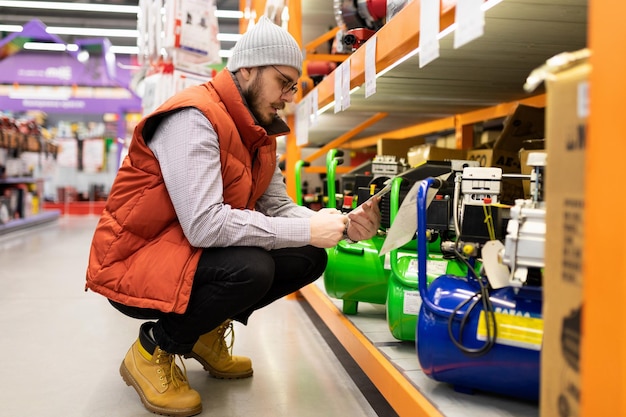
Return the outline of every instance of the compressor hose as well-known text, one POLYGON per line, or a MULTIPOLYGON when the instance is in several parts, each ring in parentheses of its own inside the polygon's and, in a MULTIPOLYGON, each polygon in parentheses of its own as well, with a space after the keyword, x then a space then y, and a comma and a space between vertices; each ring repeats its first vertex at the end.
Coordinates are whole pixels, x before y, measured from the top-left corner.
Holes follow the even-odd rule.
POLYGON ((480 290, 453 309, 454 314, 449 315, 448 324, 448 333, 450 338, 453 343, 460 351, 468 356, 475 357, 481 356, 489 352, 495 344, 497 337, 497 328, 494 308, 489 296, 489 288, 478 275, 473 267, 467 259, 455 249, 454 252, 456 257, 466 265, 468 269, 468 273, 473 275, 480 287, 480 290), (481 346, 477 348, 472 348, 468 347, 463 344, 463 333, 472 312, 481 301, 483 310, 485 313, 485 326, 486 332, 485 343, 481 346), (454 336, 453 326, 459 311, 471 301, 471 303, 462 316, 459 325, 458 338, 454 336))
POLYGON ((427 194, 430 187, 439 188, 443 185, 441 180, 430 177, 420 183, 417 195, 417 238, 418 260, 418 288, 423 305, 429 309, 432 313, 448 317, 448 329, 451 340, 461 351, 469 356, 480 356, 486 354, 494 346, 496 339, 496 324, 494 308, 489 297, 489 289, 476 272, 473 266, 455 247, 454 252, 456 257, 468 267, 468 274, 472 274, 480 287, 479 291, 452 309, 445 308, 434 303, 428 295, 426 280, 426 274, 428 250, 426 239, 426 226, 427 194), (481 302, 485 316, 486 338, 485 343, 480 348, 470 348, 464 345, 462 339, 462 334, 473 309, 477 306, 481 302), (452 331, 453 324, 456 320, 460 320, 460 329, 459 338, 455 337, 452 331), (465 312, 461 312, 462 308, 471 302, 471 304, 465 312))

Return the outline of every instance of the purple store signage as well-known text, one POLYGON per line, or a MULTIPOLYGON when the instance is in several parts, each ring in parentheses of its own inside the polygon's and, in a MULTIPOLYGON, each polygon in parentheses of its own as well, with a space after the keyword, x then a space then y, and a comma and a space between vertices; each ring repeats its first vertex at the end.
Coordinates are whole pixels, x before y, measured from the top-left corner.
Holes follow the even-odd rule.
MULTIPOLYGON (((110 42, 105 38, 82 39, 75 41, 79 48, 92 52, 85 62, 78 61, 76 52, 60 51, 33 51, 21 49, 25 41, 41 41, 57 43, 63 43, 58 37, 48 34, 43 23, 35 19, 23 26, 22 32, 12 34, 0 41, 0 84, 8 85, 68 87, 128 88, 132 75, 130 68, 134 68, 129 56, 118 57, 110 52, 110 42)), ((128 90, 131 98, 91 98, 43 97, 13 98, 6 96, 0 96, 0 109, 15 111, 42 110, 51 113, 107 113, 141 112, 142 107, 140 98, 128 90)))
POLYGON ((110 99, 82 98, 63 100, 39 99, 34 98, 24 99, 15 99, 5 96, 0 96, 0 109, 9 109, 13 111, 19 112, 31 110, 40 110, 47 113, 76 114, 88 114, 117 113, 140 112, 142 108, 140 99, 135 97, 127 99, 110 99))
POLYGON ((14 84, 69 86, 74 85, 92 87, 128 87, 122 84, 130 78, 129 71, 117 68, 115 74, 121 76, 125 71, 124 80, 110 77, 102 56, 96 56, 92 57, 84 63, 80 62, 66 52, 22 51, 0 61, 0 84, 14 84))

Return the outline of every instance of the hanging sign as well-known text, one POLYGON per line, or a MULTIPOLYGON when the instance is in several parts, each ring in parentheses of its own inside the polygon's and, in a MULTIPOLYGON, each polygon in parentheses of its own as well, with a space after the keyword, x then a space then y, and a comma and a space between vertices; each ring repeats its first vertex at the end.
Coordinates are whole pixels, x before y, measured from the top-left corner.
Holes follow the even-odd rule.
POLYGON ((376 93, 376 53, 377 37, 373 35, 365 44, 365 96, 366 98, 376 93))
POLYGON ((455 31, 454 44, 454 49, 458 48, 483 35, 485 22, 484 16, 484 12, 482 9, 483 0, 461 0, 463 1, 458 1, 455 10, 455 20, 457 27, 455 31))
MULTIPOLYGON (((334 100, 335 98, 334 107, 334 113, 339 113, 342 109, 342 87, 343 83, 342 82, 343 71, 341 66, 340 66, 335 69, 334 74, 334 100)), ((342 65, 345 65, 345 61, 344 63, 342 65)))
POLYGON ((342 71, 342 83, 341 88, 342 92, 341 109, 344 110, 348 109, 350 106, 350 84, 351 80, 350 67, 350 57, 344 61, 341 67, 342 71))
POLYGON ((420 11, 419 58, 419 67, 423 67, 435 59, 439 57, 439 43, 438 36, 440 29, 440 0, 422 0, 420 6, 420 11))

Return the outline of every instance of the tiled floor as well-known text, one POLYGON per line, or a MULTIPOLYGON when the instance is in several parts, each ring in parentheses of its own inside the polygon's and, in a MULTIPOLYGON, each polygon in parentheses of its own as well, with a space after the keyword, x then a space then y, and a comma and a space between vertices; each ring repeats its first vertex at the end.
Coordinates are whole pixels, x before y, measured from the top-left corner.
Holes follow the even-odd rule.
MULTIPOLYGON (((124 384, 118 372, 119 364, 136 337, 140 322, 121 315, 99 295, 84 291, 84 276, 91 235, 97 219, 93 217, 62 217, 54 223, 0 236, 0 349, 3 371, 0 381, 0 416, 15 417, 27 416, 46 417, 153 416, 143 408, 135 391, 124 384)), ((202 394, 204 411, 202 415, 218 417, 341 417, 352 416, 375 417, 375 413, 315 327, 296 299, 285 298, 256 313, 247 327, 236 325, 235 353, 252 357, 255 373, 252 378, 232 381, 211 379, 194 360, 185 360, 191 385, 202 394)))

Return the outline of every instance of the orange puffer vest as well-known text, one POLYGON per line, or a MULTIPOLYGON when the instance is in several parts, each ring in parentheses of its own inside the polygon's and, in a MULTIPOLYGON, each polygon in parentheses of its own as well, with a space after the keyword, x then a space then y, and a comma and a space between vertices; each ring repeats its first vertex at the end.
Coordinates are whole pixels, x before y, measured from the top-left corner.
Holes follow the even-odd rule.
MULTIPOLYGON (((201 249, 192 247, 184 235, 165 186, 158 162, 146 144, 155 132, 161 120, 168 115, 183 108, 194 107, 203 112, 212 124, 219 138, 224 202, 236 209, 252 209, 269 184, 276 166, 276 138, 268 136, 266 130, 256 124, 244 102, 230 72, 223 70, 210 82, 187 89, 168 100, 153 113, 141 121, 135 130, 128 154, 117 175, 109 195, 105 209, 94 233, 89 259, 86 287, 114 301, 131 306, 156 309, 165 312, 184 313, 187 307, 201 249)), ((287 126, 281 121, 282 126, 288 131, 287 126)))

